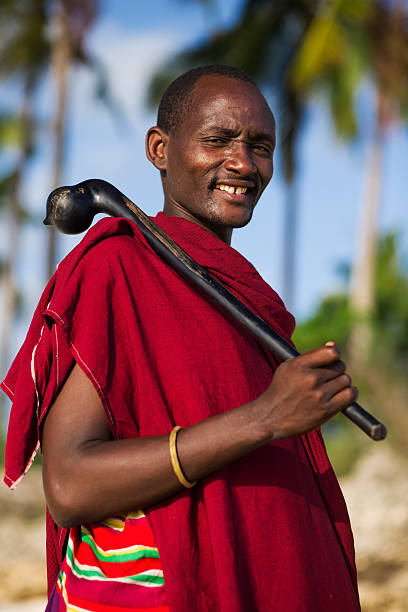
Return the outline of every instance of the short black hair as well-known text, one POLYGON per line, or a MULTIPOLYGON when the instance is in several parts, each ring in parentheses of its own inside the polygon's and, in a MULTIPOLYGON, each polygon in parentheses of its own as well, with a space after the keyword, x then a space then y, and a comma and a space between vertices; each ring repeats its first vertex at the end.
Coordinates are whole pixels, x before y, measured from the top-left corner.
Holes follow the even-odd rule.
POLYGON ((193 95, 194 86, 200 78, 210 75, 219 75, 248 82, 259 89, 257 85, 251 77, 245 72, 237 67, 220 64, 211 64, 194 68, 182 74, 174 80, 173 80, 164 93, 159 105, 157 119, 157 125, 167 133, 174 134, 181 123, 185 115, 193 109, 193 95))

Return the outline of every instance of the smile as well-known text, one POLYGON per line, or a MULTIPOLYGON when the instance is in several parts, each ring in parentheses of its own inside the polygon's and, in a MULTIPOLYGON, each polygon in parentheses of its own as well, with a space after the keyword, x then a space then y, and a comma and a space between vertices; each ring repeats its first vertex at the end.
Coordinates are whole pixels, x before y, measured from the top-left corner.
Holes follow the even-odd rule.
POLYGON ((245 194, 247 190, 247 187, 236 187, 223 184, 217 184, 215 188, 220 190, 225 191, 231 194, 245 194))

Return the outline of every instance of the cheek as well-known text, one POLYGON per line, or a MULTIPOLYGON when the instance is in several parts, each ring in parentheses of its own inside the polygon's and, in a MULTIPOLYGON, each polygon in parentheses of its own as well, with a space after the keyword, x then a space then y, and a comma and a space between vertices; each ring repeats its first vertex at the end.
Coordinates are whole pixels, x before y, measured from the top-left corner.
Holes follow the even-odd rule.
POLYGON ((184 179, 183 183, 186 185, 190 185, 195 191, 196 195, 200 193, 205 194, 210 186, 211 180, 214 174, 205 156, 197 156, 195 159, 186 159, 186 164, 183 168, 183 175, 184 179))
POLYGON ((198 177, 203 176, 212 171, 219 165, 222 163, 224 155, 222 151, 209 148, 210 147, 203 146, 199 143, 194 146, 187 146, 183 149, 182 156, 183 162, 188 169, 198 177))
POLYGON ((198 177, 206 174, 214 165, 214 161, 210 155, 205 151, 199 149, 195 149, 190 152, 184 155, 184 159, 185 167, 189 169, 191 173, 198 177))
POLYGON ((189 188, 193 189, 196 197, 209 187, 210 183, 214 176, 216 168, 222 163, 222 159, 218 159, 220 156, 200 146, 192 145, 191 140, 180 141, 177 147, 172 148, 169 152, 168 165, 168 175, 175 195, 183 194, 184 198, 189 188))

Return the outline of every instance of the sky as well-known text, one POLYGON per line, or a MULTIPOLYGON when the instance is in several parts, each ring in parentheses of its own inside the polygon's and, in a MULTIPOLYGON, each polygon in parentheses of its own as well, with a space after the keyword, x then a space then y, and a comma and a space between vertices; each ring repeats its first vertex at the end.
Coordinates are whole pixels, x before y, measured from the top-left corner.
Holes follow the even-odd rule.
MULTIPOLYGON (((176 52, 204 38, 208 31, 234 22, 242 0, 216 0, 210 10, 198 2, 186 0, 152 0, 148 3, 105 0, 98 20, 90 32, 87 48, 105 64, 111 87, 124 118, 121 122, 114 119, 107 108, 94 98, 94 77, 85 69, 77 69, 71 76, 70 86, 68 144, 63 184, 73 184, 88 178, 102 178, 111 182, 150 215, 161 209, 163 199, 158 173, 144 157, 144 137, 146 130, 155 123, 155 114, 146 108, 145 99, 147 85, 152 72, 176 52)), ((368 149, 368 136, 372 123, 371 89, 366 84, 359 96, 359 111, 363 126, 361 139, 351 146, 336 141, 327 112, 319 99, 312 100, 300 138, 298 187, 299 199, 299 224, 296 238, 297 280, 293 312, 299 321, 308 316, 324 296, 342 288, 337 271, 339 264, 352 261, 358 241, 358 231, 368 149)), ((16 338, 17 345, 26 331, 28 320, 45 283, 45 251, 46 229, 41 226, 46 199, 51 187, 52 151, 50 139, 44 136, 27 177, 26 195, 31 211, 38 216, 38 225, 25 229, 18 273, 28 295, 25 310, 16 338)), ((232 245, 249 259, 263 276, 278 292, 282 291, 282 236, 285 189, 277 153, 275 176, 259 202, 250 225, 234 233, 232 245)), ((408 147, 407 131, 399 128, 388 133, 382 185, 379 224, 381 231, 398 230, 401 235, 402 250, 408 252, 408 221, 406 192, 408 147)), ((55 93, 48 78, 41 89, 38 102, 44 126, 52 113, 55 93)), ((63 257, 82 237, 60 236, 59 259, 63 257)), ((16 94, 12 87, 2 92, 2 105, 12 104, 16 94)), ((4 227, 0 234, 5 240, 4 227)))

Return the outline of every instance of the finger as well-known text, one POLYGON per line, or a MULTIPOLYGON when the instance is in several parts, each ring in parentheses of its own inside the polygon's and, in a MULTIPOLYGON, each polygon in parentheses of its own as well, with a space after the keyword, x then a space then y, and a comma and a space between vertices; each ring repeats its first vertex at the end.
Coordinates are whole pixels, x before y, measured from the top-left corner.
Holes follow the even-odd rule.
POLYGON ((344 374, 346 370, 346 366, 343 361, 339 360, 328 366, 323 367, 319 368, 315 368, 314 371, 318 376, 318 381, 321 383, 334 379, 344 374))
POLYGON ((301 360, 306 366, 311 368, 320 367, 332 364, 339 360, 340 352, 338 348, 334 345, 335 346, 328 346, 320 347, 304 354, 297 358, 300 364, 301 360))
POLYGON ((343 410, 357 400, 359 392, 357 388, 353 386, 348 386, 340 391, 334 395, 330 401, 330 410, 334 414, 342 410, 343 410))
POLYGON ((350 376, 346 372, 328 381, 322 388, 323 393, 325 401, 331 401, 333 397, 345 389, 352 386, 352 381, 350 376))

